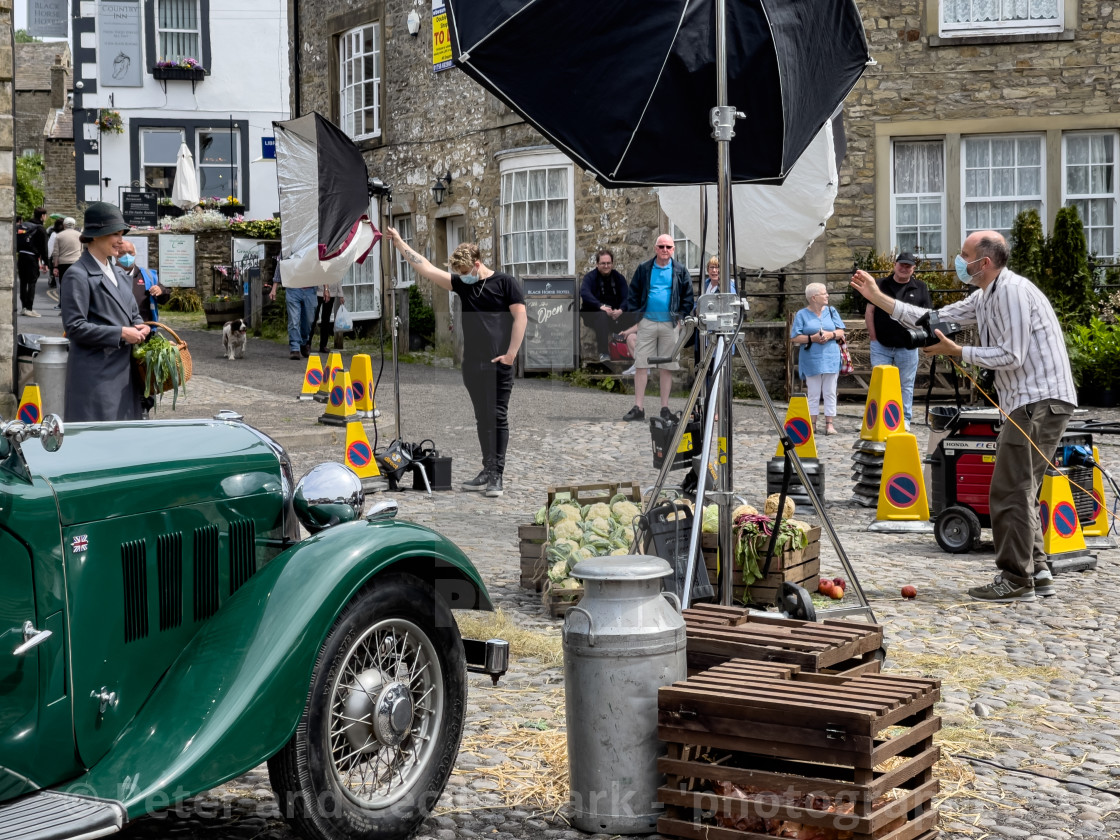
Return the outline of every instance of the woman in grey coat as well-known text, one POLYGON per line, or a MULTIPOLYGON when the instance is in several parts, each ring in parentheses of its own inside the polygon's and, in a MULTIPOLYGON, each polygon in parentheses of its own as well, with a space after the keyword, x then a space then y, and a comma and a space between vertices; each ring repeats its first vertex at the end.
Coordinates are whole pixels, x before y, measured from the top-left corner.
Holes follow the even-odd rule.
POLYGON ((131 347, 147 339, 150 328, 143 323, 128 278, 110 262, 129 227, 117 207, 105 202, 94 202, 86 209, 81 240, 88 247, 66 273, 61 288, 61 306, 63 326, 70 341, 66 378, 65 418, 67 422, 136 420, 141 418, 141 385, 131 358, 131 347))

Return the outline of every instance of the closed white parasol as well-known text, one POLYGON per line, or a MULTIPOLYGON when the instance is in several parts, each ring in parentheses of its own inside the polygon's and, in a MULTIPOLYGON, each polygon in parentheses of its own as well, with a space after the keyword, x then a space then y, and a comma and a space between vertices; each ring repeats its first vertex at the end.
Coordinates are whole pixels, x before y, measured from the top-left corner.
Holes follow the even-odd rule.
POLYGON ((176 164, 176 172, 173 184, 171 197, 174 204, 186 210, 194 208, 199 202, 199 182, 192 154, 186 142, 182 143, 178 152, 176 164))

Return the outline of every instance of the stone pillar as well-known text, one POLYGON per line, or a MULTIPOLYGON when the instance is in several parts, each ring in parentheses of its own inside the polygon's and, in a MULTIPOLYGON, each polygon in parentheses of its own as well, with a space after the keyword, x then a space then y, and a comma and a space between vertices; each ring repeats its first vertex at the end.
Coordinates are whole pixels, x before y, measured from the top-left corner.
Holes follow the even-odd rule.
POLYGON ((15 313, 16 276, 14 242, 15 191, 14 182, 14 60, 11 36, 13 29, 13 6, 11 0, 0 0, 0 31, 8 33, 8 37, 0 38, 0 263, 7 265, 9 269, 0 272, 0 301, 6 301, 6 305, 0 305, 0 418, 13 419, 19 402, 14 387, 17 381, 15 343, 15 313))

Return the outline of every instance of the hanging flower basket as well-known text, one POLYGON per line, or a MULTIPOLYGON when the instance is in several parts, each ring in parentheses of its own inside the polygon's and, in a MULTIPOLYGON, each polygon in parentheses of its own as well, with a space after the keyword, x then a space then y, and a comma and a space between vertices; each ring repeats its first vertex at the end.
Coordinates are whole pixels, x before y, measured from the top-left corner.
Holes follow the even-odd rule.
POLYGON ((193 82, 203 79, 206 74, 205 69, 200 67, 164 67, 156 66, 152 71, 154 78, 158 80, 188 80, 193 82))
POLYGON ((114 110, 101 110, 98 115, 97 124, 99 132, 106 133, 120 134, 124 132, 123 124, 123 120, 119 112, 114 110))

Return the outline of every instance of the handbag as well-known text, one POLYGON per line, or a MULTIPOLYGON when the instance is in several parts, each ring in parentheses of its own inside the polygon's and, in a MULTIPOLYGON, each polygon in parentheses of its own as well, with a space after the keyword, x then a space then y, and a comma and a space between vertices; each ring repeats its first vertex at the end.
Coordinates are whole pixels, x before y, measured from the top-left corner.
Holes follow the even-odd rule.
POLYGON ((353 319, 345 304, 341 304, 338 308, 334 315, 334 329, 345 332, 353 329, 353 319))
POLYGON ((846 341, 843 339, 837 339, 838 344, 841 356, 841 363, 839 373, 842 375, 848 375, 853 373, 854 367, 850 354, 848 350, 846 341))
POLYGON ((608 344, 608 353, 611 361, 631 361, 633 358, 630 352, 625 339, 621 334, 612 334, 609 339, 608 344))

